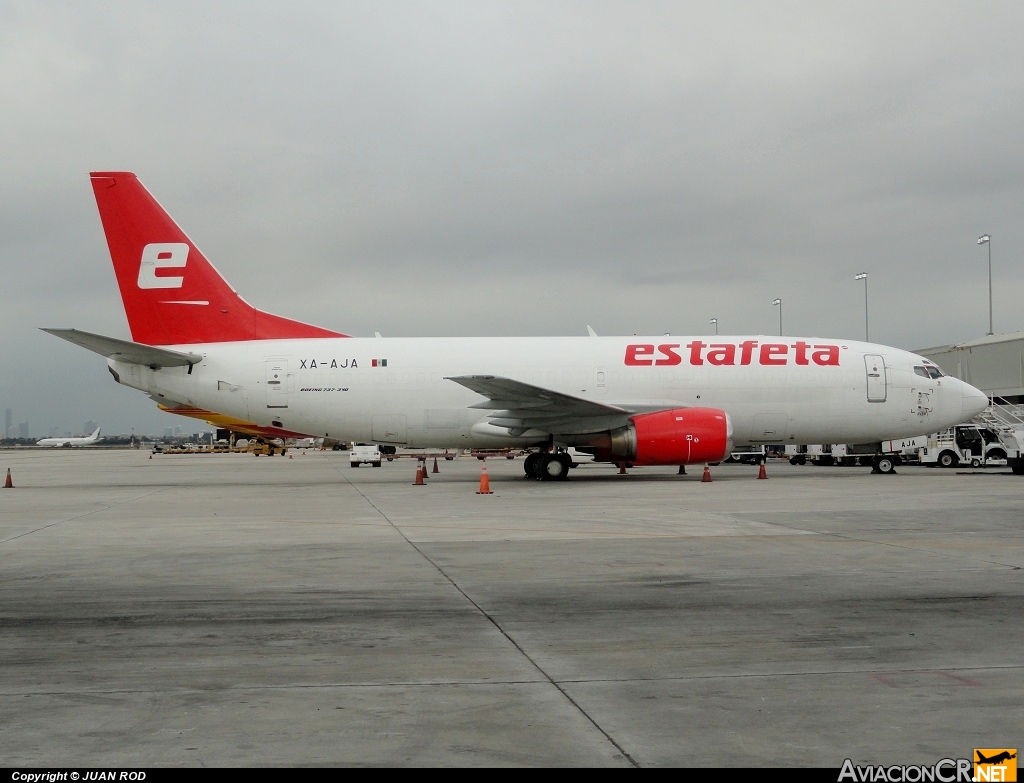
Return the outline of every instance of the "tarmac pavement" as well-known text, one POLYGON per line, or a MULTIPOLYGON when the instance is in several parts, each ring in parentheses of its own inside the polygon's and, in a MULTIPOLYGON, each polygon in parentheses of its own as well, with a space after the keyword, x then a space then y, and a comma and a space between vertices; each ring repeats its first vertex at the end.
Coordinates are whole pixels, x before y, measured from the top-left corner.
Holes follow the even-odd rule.
POLYGON ((855 764, 930 765, 944 758, 971 758, 974 748, 1019 747, 1024 727, 1024 480, 1004 469, 948 470, 901 466, 895 475, 873 475, 868 468, 796 466, 772 460, 762 481, 755 465, 719 465, 703 483, 701 467, 629 469, 583 464, 564 483, 526 480, 520 460, 487 459, 490 495, 480 494, 480 460, 444 461, 417 487, 413 459, 351 469, 345 452, 294 450, 283 458, 237 454, 166 455, 126 449, 0 450, 0 476, 10 469, 14 488, 0 489, 0 762, 7 767, 389 766, 402 767, 841 767, 847 757, 855 764))

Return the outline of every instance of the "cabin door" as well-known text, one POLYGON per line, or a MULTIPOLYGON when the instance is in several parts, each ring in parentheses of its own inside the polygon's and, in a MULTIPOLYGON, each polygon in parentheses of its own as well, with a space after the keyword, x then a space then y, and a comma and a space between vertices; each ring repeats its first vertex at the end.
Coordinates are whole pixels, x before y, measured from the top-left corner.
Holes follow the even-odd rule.
POLYGON ((864 356, 866 372, 867 402, 885 402, 887 382, 884 358, 880 355, 869 355, 864 356))

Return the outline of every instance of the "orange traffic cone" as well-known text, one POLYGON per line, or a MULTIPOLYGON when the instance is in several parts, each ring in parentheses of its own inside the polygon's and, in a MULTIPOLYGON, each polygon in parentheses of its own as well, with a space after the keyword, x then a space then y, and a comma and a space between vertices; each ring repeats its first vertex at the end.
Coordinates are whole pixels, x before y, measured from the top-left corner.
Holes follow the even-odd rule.
POLYGON ((436 456, 434 457, 432 473, 436 474, 440 472, 439 471, 438 465, 437 458, 436 456))
POLYGON ((10 468, 7 469, 6 480, 3 488, 14 488, 10 468))
POLYGON ((711 482, 712 480, 710 472, 709 466, 705 465, 702 478, 702 482, 711 482))
POLYGON ((757 479, 767 479, 765 463, 761 461, 760 466, 759 473, 757 479))
POLYGON ((623 463, 619 463, 619 470, 618 475, 627 475, 626 466, 624 462, 623 463))
POLYGON ((424 475, 425 471, 418 464, 417 467, 415 480, 413 485, 425 485, 424 479, 424 475))
POLYGON ((489 486, 489 480, 485 461, 482 466, 480 481, 480 487, 476 494, 493 494, 489 486))

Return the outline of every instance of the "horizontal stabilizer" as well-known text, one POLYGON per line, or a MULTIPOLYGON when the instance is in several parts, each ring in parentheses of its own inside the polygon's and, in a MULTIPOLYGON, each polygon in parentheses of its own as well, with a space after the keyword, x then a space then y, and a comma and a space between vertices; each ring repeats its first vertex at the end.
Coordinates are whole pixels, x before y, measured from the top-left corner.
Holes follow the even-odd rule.
POLYGON ((61 329, 43 328, 42 330, 107 358, 155 368, 193 365, 202 361, 203 356, 198 354, 175 351, 104 336, 74 329, 61 329))

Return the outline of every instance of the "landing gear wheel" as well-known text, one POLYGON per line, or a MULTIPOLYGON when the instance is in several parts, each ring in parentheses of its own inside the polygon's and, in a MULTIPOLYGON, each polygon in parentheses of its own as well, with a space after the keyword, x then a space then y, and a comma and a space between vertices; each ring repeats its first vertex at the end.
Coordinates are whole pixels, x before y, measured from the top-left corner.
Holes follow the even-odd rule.
POLYGON ((895 472, 896 463, 892 458, 885 456, 879 456, 874 459, 873 464, 873 472, 884 474, 891 474, 895 472))
POLYGON ((540 452, 533 452, 526 457, 524 461, 524 471, 527 478, 534 479, 541 479, 540 466, 540 460, 546 455, 540 452))
POLYGON ((555 454, 544 454, 539 464, 540 478, 545 481, 554 481, 566 479, 571 465, 571 459, 567 454, 561 453, 555 454))

